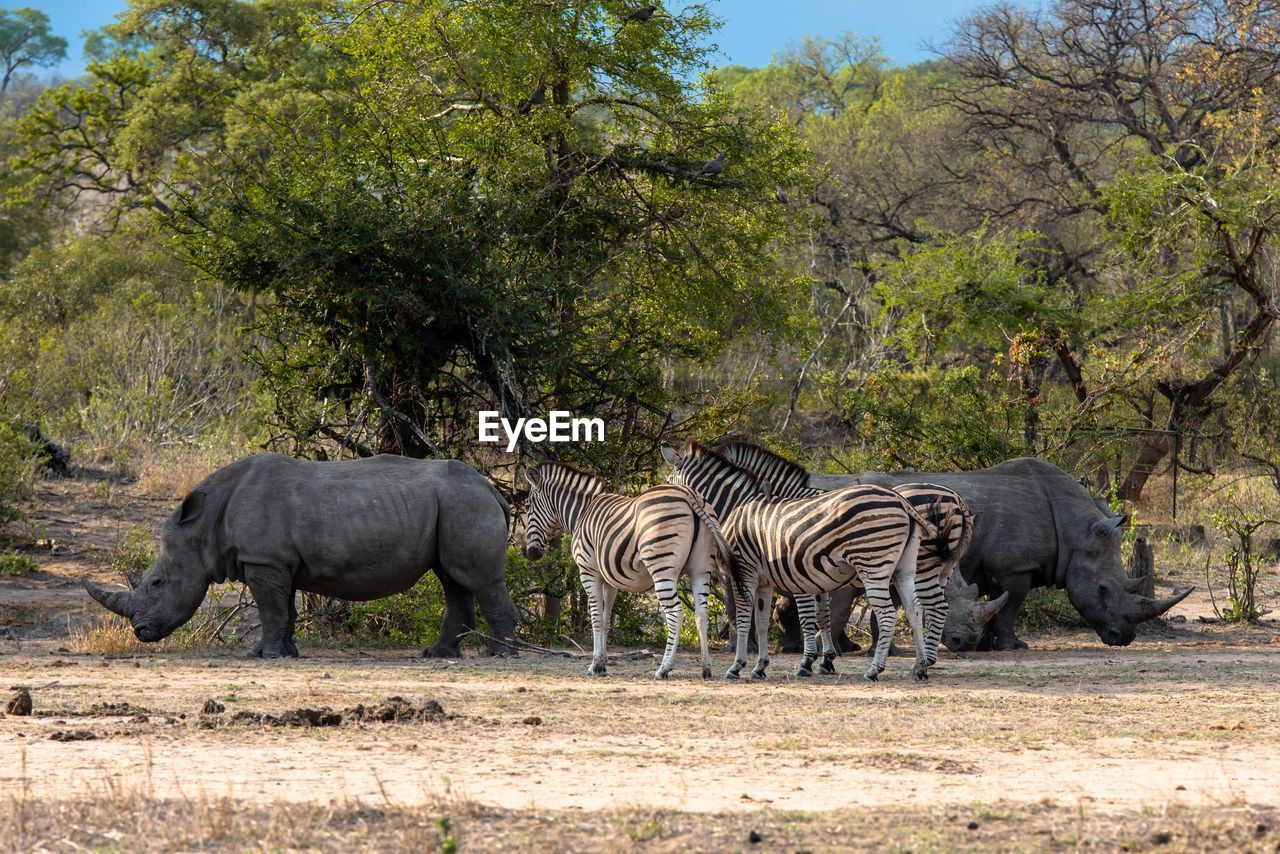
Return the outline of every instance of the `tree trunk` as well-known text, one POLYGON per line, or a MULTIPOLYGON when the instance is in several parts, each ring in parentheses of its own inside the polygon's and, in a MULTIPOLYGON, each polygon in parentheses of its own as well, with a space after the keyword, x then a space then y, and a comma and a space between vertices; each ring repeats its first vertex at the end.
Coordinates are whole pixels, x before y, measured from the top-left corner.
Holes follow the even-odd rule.
POLYGON ((1135 540, 1128 562, 1128 577, 1143 580, 1143 585, 1140 591, 1140 595, 1150 598, 1155 598, 1155 592, 1154 557, 1152 548, 1145 538, 1139 537, 1135 540))

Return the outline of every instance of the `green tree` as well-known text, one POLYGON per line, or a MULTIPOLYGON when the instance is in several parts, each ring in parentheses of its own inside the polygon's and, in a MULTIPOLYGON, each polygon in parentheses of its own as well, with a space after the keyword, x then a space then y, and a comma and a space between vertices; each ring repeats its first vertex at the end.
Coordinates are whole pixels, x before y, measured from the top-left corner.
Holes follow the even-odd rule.
POLYGON ((0 95, 6 94, 15 75, 24 67, 41 67, 55 64, 66 58, 67 40, 51 34, 49 16, 44 12, 28 6, 14 10, 0 9, 0 88, 0 95))
POLYGON ((386 450, 490 459, 475 444, 475 410, 493 408, 513 418, 557 408, 598 414, 610 421, 610 445, 595 460, 621 474, 650 459, 676 402, 663 382, 664 369, 683 359, 708 360, 743 333, 788 336, 805 281, 781 266, 778 236, 790 229, 789 212, 775 200, 776 191, 805 183, 807 155, 788 125, 734 105, 704 74, 712 20, 700 6, 644 23, 625 21, 621 4, 582 0, 556 5, 499 2, 461 7, 441 1, 366 9, 352 5, 334 18, 314 18, 302 34, 315 51, 334 56, 322 100, 303 129, 268 107, 245 120, 255 138, 268 140, 261 156, 244 156, 224 146, 208 152, 213 161, 234 159, 235 169, 201 172, 169 219, 198 265, 240 290, 270 295, 259 313, 261 345, 256 358, 285 433, 301 452, 386 450))

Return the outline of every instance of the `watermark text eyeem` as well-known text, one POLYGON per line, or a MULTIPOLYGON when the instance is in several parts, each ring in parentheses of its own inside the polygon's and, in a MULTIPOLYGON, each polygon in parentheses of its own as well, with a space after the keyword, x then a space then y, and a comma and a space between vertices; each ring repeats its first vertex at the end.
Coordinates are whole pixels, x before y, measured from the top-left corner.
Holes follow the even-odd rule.
POLYGON ((513 424, 498 411, 478 411, 478 441, 482 443, 500 443, 505 435, 507 453, 514 452, 521 437, 535 443, 593 442, 604 440, 605 427, 603 419, 575 417, 571 412, 560 410, 551 410, 546 418, 519 418, 513 424))

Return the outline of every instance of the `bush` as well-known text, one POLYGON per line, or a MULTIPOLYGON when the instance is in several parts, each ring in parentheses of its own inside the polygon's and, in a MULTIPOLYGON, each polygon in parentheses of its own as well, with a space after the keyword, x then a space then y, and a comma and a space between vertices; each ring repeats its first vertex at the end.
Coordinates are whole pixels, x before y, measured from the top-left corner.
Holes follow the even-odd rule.
POLYGON ((0 553, 0 576, 11 577, 18 577, 36 573, 39 569, 39 563, 31 557, 11 549, 0 553))
POLYGON ((1081 628, 1088 625, 1071 603, 1064 589, 1043 587, 1034 589, 1027 596, 1019 616, 1019 628, 1024 630, 1039 631, 1067 628, 1081 628))
POLYGON ((132 586, 140 575, 152 568, 156 558, 156 554, 149 529, 141 526, 134 526, 127 531, 111 561, 111 568, 125 577, 132 586))
MULTIPOLYGON (((1226 560, 1228 593, 1227 608, 1219 608, 1216 597, 1212 597, 1214 608, 1219 617, 1228 622, 1257 623, 1266 611, 1257 604, 1257 590, 1260 577, 1266 562, 1255 550, 1255 538, 1260 530, 1270 525, 1280 524, 1255 512, 1243 509, 1233 502, 1226 508, 1215 510, 1212 515, 1213 524, 1228 539, 1226 560)), ((1206 581, 1209 582, 1208 564, 1213 559, 1211 554, 1206 563, 1206 581)), ((1213 589, 1210 582, 1209 587, 1211 594, 1213 589)))
POLYGON ((438 635, 443 620, 444 604, 443 588, 434 572, 428 572, 410 589, 401 593, 380 599, 352 604, 346 616, 346 629, 353 634, 382 638, 396 645, 425 645, 438 635))
POLYGON ((0 421, 0 524, 24 518, 23 506, 29 502, 37 468, 35 460, 35 447, 18 425, 5 421, 0 421))

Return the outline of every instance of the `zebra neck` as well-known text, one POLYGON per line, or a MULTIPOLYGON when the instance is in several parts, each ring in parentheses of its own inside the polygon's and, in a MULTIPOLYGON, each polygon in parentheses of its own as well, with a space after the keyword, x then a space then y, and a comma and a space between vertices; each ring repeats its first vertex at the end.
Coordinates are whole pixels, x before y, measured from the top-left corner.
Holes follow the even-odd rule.
POLYGON ((569 494, 561 510, 562 521, 566 532, 572 536, 576 531, 584 513, 593 500, 603 493, 590 493, 585 491, 569 494))

